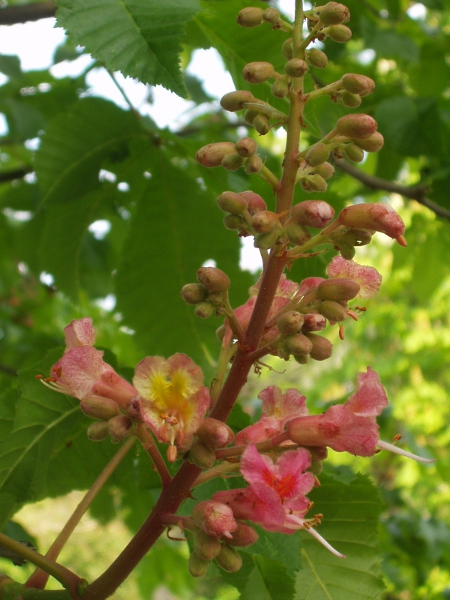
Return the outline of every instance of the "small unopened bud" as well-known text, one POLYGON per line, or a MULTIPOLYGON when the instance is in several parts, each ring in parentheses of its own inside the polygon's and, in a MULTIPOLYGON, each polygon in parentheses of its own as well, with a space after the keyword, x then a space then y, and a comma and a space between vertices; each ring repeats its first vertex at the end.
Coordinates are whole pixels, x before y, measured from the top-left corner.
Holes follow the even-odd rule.
POLYGON ((197 529, 194 533, 194 550, 199 558, 206 561, 210 561, 216 557, 219 553, 221 549, 221 544, 218 538, 214 536, 209 535, 201 529, 197 529))
POLYGON ((226 169, 230 171, 235 171, 241 167, 244 161, 243 157, 238 154, 234 152, 226 155, 221 161, 221 165, 226 169))
POLYGON ((328 162, 325 162, 324 164, 318 165, 314 168, 314 172, 317 174, 321 175, 324 179, 328 179, 332 177, 334 174, 335 170, 332 164, 328 162))
POLYGON ((341 117, 337 122, 336 127, 340 134, 347 137, 357 139, 364 139, 370 137, 377 129, 377 124, 374 118, 366 114, 352 114, 341 117))
POLYGON ((206 299, 207 291, 201 284, 194 283, 190 283, 183 286, 180 292, 180 294, 183 299, 187 304, 194 305, 205 300, 206 299))
POLYGON ((216 201, 220 209, 225 212, 230 213, 233 215, 239 215, 243 213, 247 207, 247 202, 237 193, 230 191, 225 191, 217 197, 216 201))
POLYGON ((202 302, 197 303, 194 311, 195 315, 203 319, 209 318, 215 311, 215 307, 210 302, 206 301, 202 301, 202 302))
POLYGON ((248 109, 250 110, 246 110, 244 114, 244 119, 248 124, 253 125, 253 121, 255 117, 259 114, 261 114, 259 112, 253 109, 248 109))
POLYGON ((258 535, 254 528, 247 524, 241 521, 237 521, 237 528, 233 531, 232 538, 227 541, 228 544, 232 546, 243 547, 247 547, 255 543, 258 539, 258 535))
POLYGON ((224 544, 223 543, 221 551, 215 560, 220 567, 227 572, 231 572, 230 573, 238 571, 242 566, 242 559, 235 549, 228 545, 224 544))
POLYGON ((246 7, 239 11, 237 18, 237 22, 241 27, 251 28, 262 24, 264 11, 262 8, 256 7, 246 7))
POLYGON ((341 24, 332 25, 323 29, 322 32, 326 33, 330 38, 339 43, 344 43, 348 41, 352 36, 352 32, 350 28, 345 25, 341 24))
POLYGON ((222 305, 223 305, 223 294, 220 292, 209 292, 207 296, 207 301, 212 304, 216 308, 222 305))
POLYGON ((263 166, 263 164, 262 160, 259 155, 254 155, 249 158, 245 163, 245 171, 247 174, 258 173, 260 172, 263 166))
POLYGON ((343 225, 347 227, 362 229, 368 229, 381 232, 396 240, 402 245, 406 245, 403 235, 405 230, 405 226, 401 218, 398 214, 389 204, 381 203, 376 203, 352 205, 342 210, 338 217, 338 221, 343 225))
POLYGON ((371 242, 373 231, 366 229, 359 229, 353 228, 338 236, 339 243, 342 240, 347 243, 353 246, 363 246, 368 244, 371 242))
POLYGON ((330 153, 331 149, 329 145, 321 142, 318 142, 310 147, 306 152, 305 157, 306 162, 310 165, 315 167, 316 166, 322 164, 328 160, 330 153))
POLYGON ((342 78, 342 85, 347 91, 360 96, 366 96, 373 92, 375 88, 375 82, 369 77, 363 75, 351 73, 346 73, 342 78))
POLYGON ((279 225, 279 217, 277 214, 270 211, 260 211, 251 218, 251 224, 253 228, 256 233, 266 233, 271 231, 279 225))
POLYGON ((321 303, 318 310, 320 311, 320 313, 330 321, 335 322, 339 322, 344 321, 347 317, 347 312, 343 305, 336 301, 326 300, 321 303))
POLYGON ((272 95, 278 98, 285 98, 289 91, 289 87, 287 81, 283 79, 276 79, 272 85, 271 90, 272 95))
POLYGON ((112 418, 108 422, 108 431, 112 442, 117 443, 123 440, 129 436, 132 430, 132 423, 130 419, 125 415, 121 414, 112 418))
POLYGON ((331 357, 332 353, 333 345, 328 339, 322 336, 316 334, 310 333, 306 333, 307 337, 312 343, 312 348, 310 352, 310 356, 313 360, 322 361, 327 359, 331 357))
POLYGON ((354 246, 347 243, 345 241, 339 240, 336 244, 335 248, 339 251, 342 257, 343 258, 347 260, 352 260, 354 257, 356 253, 354 246))
POLYGON ((213 418, 207 417, 202 422, 196 434, 200 441, 201 441, 212 448, 220 448, 228 445, 232 441, 234 434, 231 428, 223 422, 213 418))
POLYGON ((204 443, 197 440, 192 446, 189 451, 188 456, 190 462, 203 469, 209 469, 214 465, 216 458, 214 451, 211 447, 204 443))
POLYGON ((321 175, 317 174, 312 174, 314 175, 309 175, 304 177, 301 181, 301 185, 304 190, 308 192, 324 192, 327 188, 327 184, 325 180, 321 175))
POLYGON ((209 535, 220 537, 222 536, 231 537, 231 533, 238 527, 231 508, 227 505, 214 500, 206 500, 195 505, 192 512, 192 517, 196 525, 209 535))
POLYGON ((326 202, 321 200, 311 200, 302 202, 294 206, 291 213, 293 219, 298 223, 302 225, 322 229, 331 222, 334 217, 335 212, 333 207, 326 202))
POLYGON ((274 8, 266 8, 268 9, 264 10, 263 16, 263 20, 268 23, 275 25, 280 21, 281 17, 280 11, 278 9, 274 8))
POLYGON ((307 63, 303 59, 297 58, 292 58, 284 65, 284 69, 285 73, 291 77, 300 77, 304 76, 308 69, 307 63))
POLYGON ((232 112, 236 112, 244 108, 243 104, 247 102, 252 102, 256 100, 253 95, 250 91, 242 90, 238 90, 236 91, 227 93, 221 98, 220 103, 223 109, 232 112))
POLYGON ((261 249, 269 249, 273 247, 277 241, 280 233, 276 230, 265 233, 257 234, 254 240, 254 247, 261 249))
POLYGON ((95 442, 104 440, 109 434, 108 427, 108 423, 105 421, 97 421, 99 422, 92 423, 87 430, 87 435, 90 440, 95 442))
POLYGON ((296 311, 292 310, 287 312, 281 316, 277 323, 277 327, 279 331, 282 335, 290 335, 299 332, 303 325, 304 321, 304 315, 296 311))
POLYGON ((295 245, 300 246, 307 242, 312 237, 309 231, 304 226, 292 221, 287 224, 286 230, 286 234, 290 242, 295 245))
POLYGON ((188 571, 192 577, 201 577, 205 575, 208 569, 210 564, 210 560, 205 560, 201 558, 197 555, 195 551, 191 553, 188 562, 188 571))
POLYGON ((215 267, 201 267, 197 272, 197 278, 200 283, 209 291, 214 292, 224 292, 229 289, 230 285, 230 279, 224 272, 219 269, 215 267))
POLYGON ((285 57, 289 60, 293 58, 294 52, 293 46, 293 42, 292 38, 289 38, 283 43, 282 48, 282 52, 285 57))
POLYGON ((267 206, 264 200, 260 195, 256 193, 251 190, 246 191, 238 193, 247 203, 247 208, 250 214, 253 215, 259 212, 267 210, 267 206))
POLYGON ((209 168, 221 165, 222 160, 227 154, 235 152, 235 148, 233 142, 219 142, 215 143, 209 144, 199 149, 196 154, 196 159, 201 165, 209 168))
POLYGON ((328 62, 328 58, 326 54, 320 50, 315 48, 312 48, 306 52, 306 56, 309 61, 311 65, 317 68, 325 68, 328 62))
POLYGON ((251 157, 256 153, 257 149, 257 144, 255 140, 249 137, 244 137, 237 141, 235 145, 236 152, 241 156, 245 158, 251 157))
POLYGON ((272 77, 274 73, 274 67, 271 63, 267 62, 259 61, 247 63, 243 69, 242 74, 244 79, 250 83, 255 84, 261 83, 266 81, 272 77))
POLYGON ((310 354, 305 354, 303 355, 294 355, 294 360, 299 364, 307 364, 310 360, 310 354))
POLYGON ((223 222, 226 229, 231 230, 243 230, 246 228, 246 224, 244 220, 241 216, 233 214, 229 214, 224 217, 223 222))
POLYGON ((304 323, 302 329, 303 332, 321 331, 326 327, 326 320, 324 316, 320 314, 316 313, 309 313, 304 316, 304 323))
POLYGON ((375 152, 380 151, 384 144, 384 139, 381 133, 377 131, 371 135, 367 138, 363 139, 354 140, 354 143, 364 150, 368 152, 375 152))
POLYGON ((360 290, 360 285, 355 280, 348 278, 342 278, 338 277, 322 281, 316 289, 316 294, 319 299, 324 300, 347 301, 356 297, 360 290))
POLYGON ((335 2, 329 2, 324 6, 323 6, 319 13, 320 21, 326 25, 336 25, 342 23, 349 22, 350 17, 349 9, 345 5, 335 2))
POLYGON ((90 417, 104 420, 108 420, 113 417, 119 414, 119 408, 116 402, 109 398, 95 395, 91 395, 83 399, 80 403, 80 407, 83 412, 90 417))
POLYGON ((359 146, 354 143, 344 144, 344 153, 348 160, 352 162, 358 163, 364 161, 364 152, 359 146))
POLYGON ((295 333, 295 334, 288 336, 285 341, 286 345, 294 356, 309 354, 309 353, 312 348, 312 343, 306 336, 301 333, 295 333))
POLYGON ((354 94, 345 90, 344 91, 341 96, 343 104, 348 107, 352 108, 356 108, 360 106, 362 102, 361 96, 357 94, 354 94))
POLYGON ((258 133, 261 135, 266 135, 270 130, 270 121, 268 116, 264 114, 260 113, 254 118, 253 123, 253 125, 258 133))

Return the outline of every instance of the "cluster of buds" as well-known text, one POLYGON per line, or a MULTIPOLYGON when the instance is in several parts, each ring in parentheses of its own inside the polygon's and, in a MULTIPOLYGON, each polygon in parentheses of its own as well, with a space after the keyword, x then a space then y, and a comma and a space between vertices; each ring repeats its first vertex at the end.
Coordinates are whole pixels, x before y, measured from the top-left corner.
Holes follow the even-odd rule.
POLYGON ((201 267, 197 272, 197 279, 199 283, 194 283, 186 284, 182 289, 180 293, 184 301, 188 304, 195 305, 195 314, 201 318, 207 318, 213 314, 219 315, 223 313, 223 309, 226 298, 225 294, 230 286, 230 281, 227 275, 222 271, 214 267, 201 267))
POLYGON ((196 433, 197 439, 191 447, 189 451, 188 457, 190 461, 203 469, 212 467, 216 460, 215 450, 227 446, 234 439, 234 434, 231 428, 227 424, 212 418, 208 417, 204 419, 196 433))
MULTIPOLYGON (((243 166, 247 174, 260 172, 263 166, 263 162, 261 158, 257 153, 257 144, 255 140, 249 137, 243 137, 235 143, 229 142, 221 142, 208 144, 197 151, 196 155, 196 159, 201 165, 209 168, 221 166, 229 171, 235 171, 243 166)), ((249 93, 252 100, 253 96, 249 93)))

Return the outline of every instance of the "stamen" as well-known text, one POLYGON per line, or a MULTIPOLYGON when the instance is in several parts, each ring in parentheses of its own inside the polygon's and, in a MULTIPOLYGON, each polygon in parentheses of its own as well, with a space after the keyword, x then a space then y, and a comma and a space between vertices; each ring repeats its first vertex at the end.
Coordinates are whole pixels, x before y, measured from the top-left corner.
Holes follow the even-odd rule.
POLYGON ((409 458, 413 459, 419 462, 426 463, 433 463, 437 459, 430 459, 424 458, 404 450, 394 445, 384 441, 380 440, 376 443, 379 448, 387 450, 396 454, 402 455, 409 458))
POLYGON ((333 554, 338 557, 341 558, 346 558, 346 556, 339 552, 328 543, 315 529, 311 528, 305 530, 314 537, 327 549, 333 554))

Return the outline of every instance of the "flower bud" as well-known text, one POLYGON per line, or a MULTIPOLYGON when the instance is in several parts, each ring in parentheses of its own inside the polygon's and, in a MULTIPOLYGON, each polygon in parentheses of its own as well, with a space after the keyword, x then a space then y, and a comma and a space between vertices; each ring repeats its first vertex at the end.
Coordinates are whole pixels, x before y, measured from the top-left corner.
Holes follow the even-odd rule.
POLYGON ((244 108, 243 104, 249 102, 253 102, 256 100, 253 95, 250 91, 242 90, 238 90, 236 91, 227 93, 221 98, 220 103, 223 109, 231 112, 235 112, 240 110, 244 108))
POLYGON ((212 448, 220 448, 228 445, 232 441, 234 434, 231 428, 223 422, 213 418, 207 417, 202 422, 196 434, 200 441, 212 448))
POLYGON ((194 305, 205 300, 207 294, 207 290, 200 284, 194 283, 184 285, 180 292, 180 294, 183 299, 187 304, 194 305))
POLYGON ((253 125, 253 121, 255 117, 259 114, 261 114, 259 112, 253 109, 249 109, 245 111, 244 115, 244 119, 248 124, 253 125))
POLYGON ((204 443, 197 440, 192 446, 189 451, 188 456, 189 461, 195 465, 203 469, 209 469, 214 465, 216 458, 214 451, 211 447, 204 443))
POLYGON ((80 403, 80 407, 83 412, 90 417, 104 420, 108 420, 113 417, 119 414, 119 408, 116 402, 109 398, 95 395, 91 395, 83 399, 80 403))
POLYGON ((220 292, 209 292, 207 296, 207 302, 211 303, 216 308, 222 305, 223 305, 224 301, 223 298, 223 294, 220 292))
POLYGON ((264 10, 258 7, 246 7, 239 11, 237 18, 237 22, 241 27, 251 28, 259 25, 263 22, 263 18, 264 10))
POLYGON ((241 521, 237 521, 237 528, 233 531, 232 538, 227 541, 228 544, 232 546, 243 547, 247 547, 255 543, 258 539, 258 535, 254 528, 247 524, 241 521))
POLYGON ((267 206, 263 198, 258 194, 250 190, 245 191, 238 194, 247 202, 247 208, 250 214, 253 215, 261 211, 267 210, 267 206))
POLYGON ((220 164, 226 169, 230 171, 235 171, 241 167, 244 161, 243 157, 238 154, 236 152, 225 155, 220 164))
POLYGON ((286 234, 289 240, 292 244, 300 246, 307 242, 312 237, 309 231, 304 226, 297 223, 290 221, 286 227, 286 234))
POLYGON ((188 571, 192 577, 201 577, 205 575, 209 567, 210 561, 202 559, 197 555, 195 551, 191 553, 188 562, 188 571))
POLYGON ((363 246, 368 244, 371 242, 373 231, 366 229, 358 229, 354 228, 356 229, 351 229, 342 234, 337 238, 339 242, 342 240, 347 243, 353 246, 363 246))
POLYGON ((210 302, 206 301, 202 301, 197 304, 196 305, 194 312, 195 315, 201 318, 205 319, 209 317, 215 312, 215 308, 210 302))
POLYGON ((199 149, 196 154, 196 159, 201 165, 209 168, 219 166, 224 156, 235 151, 234 144, 231 142, 220 142, 209 144, 199 149))
POLYGON ((338 221, 343 225, 350 228, 367 229, 381 232, 396 240, 402 245, 407 245, 403 237, 405 226, 401 218, 398 214, 390 205, 381 202, 377 203, 352 205, 342 210, 338 217, 338 221))
POLYGON ((219 269, 215 267, 201 267, 197 272, 196 276, 198 281, 209 291, 214 292, 224 292, 228 290, 230 286, 230 279, 224 272, 219 269))
POLYGON ((328 59, 326 54, 320 50, 315 48, 312 48, 306 52, 306 56, 312 66, 318 68, 325 68, 328 62, 328 59))
POLYGON ((223 543, 221 551, 215 560, 220 567, 227 572, 235 572, 239 570, 242 566, 242 559, 235 549, 223 543))
POLYGON ((225 212, 230 213, 233 215, 239 215, 243 213, 247 207, 247 202, 237 193, 230 191, 225 191, 217 197, 216 201, 220 209, 225 212))
POLYGON ((289 38, 283 43, 282 48, 282 52, 285 57, 289 60, 293 58, 294 53, 293 44, 293 38, 289 38))
POLYGON ((275 25, 279 22, 281 18, 281 14, 279 10, 275 8, 269 8, 265 9, 263 15, 263 20, 268 23, 275 25))
POLYGON ((344 105, 351 108, 356 108, 360 106, 362 102, 361 96, 357 94, 354 94, 345 90, 344 91, 341 95, 341 98, 344 105))
POLYGON ((226 330, 225 325, 221 325, 216 331, 215 333, 217 338, 219 342, 222 342, 224 338, 225 332, 226 330))
POLYGON ((324 192, 327 188, 327 184, 325 180, 322 176, 317 174, 312 174, 314 175, 309 175, 305 177, 301 180, 301 185, 304 190, 308 192, 324 192))
POLYGON ((303 59, 297 58, 292 58, 284 65, 284 69, 285 73, 291 77, 300 77, 304 76, 308 69, 307 63, 303 59))
POLYGON ((368 152, 375 152, 380 151, 384 144, 384 139, 381 133, 377 131, 371 135, 367 138, 363 139, 354 140, 354 143, 364 150, 368 152))
POLYGON ((345 90, 353 94, 356 94, 362 96, 366 96, 373 92, 375 88, 375 82, 369 77, 362 75, 351 73, 346 73, 342 78, 342 84, 345 90))
POLYGON ((257 144, 255 140, 249 137, 244 137, 237 141, 235 145, 236 152, 241 156, 245 158, 251 157, 256 154, 257 148, 257 144))
POLYGON ((310 147, 306 152, 305 157, 306 162, 310 165, 315 167, 316 166, 322 164, 328 160, 330 153, 331 149, 329 145, 321 142, 318 142, 310 147))
POLYGON ((230 506, 214 500, 206 500, 195 505, 192 512, 192 517, 196 525, 209 535, 217 537, 225 536, 231 538, 231 533, 237 528, 237 524, 230 506))
POLYGON ((255 84, 261 83, 266 81, 272 77, 274 72, 274 66, 268 62, 259 61, 248 63, 243 69, 242 74, 244 79, 250 83, 255 84))
POLYGON ((258 133, 261 135, 265 135, 269 132, 270 128, 270 121, 268 116, 264 114, 260 113, 254 118, 253 123, 253 125, 258 133))
POLYGON ((272 85, 271 90, 272 95, 278 98, 284 98, 288 94, 289 88, 287 81, 283 79, 276 79, 272 85))
POLYGON ((302 327, 304 322, 304 318, 303 314, 293 310, 287 312, 281 316, 277 323, 277 327, 280 333, 284 335, 290 335, 299 332, 302 327))
POLYGON ((310 355, 308 354, 304 354, 306 355, 294 355, 294 360, 299 364, 307 364, 310 360, 310 355))
POLYGON ((377 123, 372 117, 366 114, 352 114, 341 117, 337 122, 336 127, 340 134, 347 137, 357 139, 364 139, 369 137, 377 130, 377 123))
POLYGON ((312 348, 312 343, 306 336, 301 333, 296 333, 287 337, 285 341, 287 347, 295 356, 308 354, 312 348))
POLYGON ((231 230, 241 230, 246 228, 246 224, 244 220, 241 216, 233 214, 229 214, 224 217, 223 222, 226 229, 231 230))
POLYGON ((266 233, 271 231, 279 225, 279 218, 277 214, 270 211, 260 211, 252 217, 251 222, 252 227, 256 233, 266 233))
POLYGON ((333 345, 328 339, 322 336, 316 334, 310 333, 306 333, 307 337, 312 343, 312 348, 310 352, 310 356, 313 360, 322 361, 327 359, 331 357, 332 353, 333 345))
POLYGON ((132 430, 132 421, 125 415, 121 414, 112 418, 108 422, 108 431, 112 442, 117 443, 122 441, 129 436, 132 430))
POLYGON ((221 544, 218 538, 207 534, 201 529, 197 529, 194 533, 194 549, 195 553, 201 560, 210 561, 216 557, 219 553, 221 549, 221 544))
POLYGON ((344 145, 344 153, 349 161, 358 163, 364 161, 364 151, 357 145, 353 143, 349 143, 344 145))
POLYGON ((105 421, 97 421, 99 422, 92 423, 87 430, 87 435, 90 440, 95 442, 104 440, 109 434, 108 427, 108 423, 105 421))
POLYGON ((314 172, 319 175, 323 177, 324 179, 328 179, 332 177, 334 174, 335 170, 332 164, 328 162, 325 162, 324 164, 318 165, 314 168, 314 172))
POLYGON ((354 257, 356 253, 354 246, 349 244, 344 241, 340 240, 336 245, 335 247, 340 253, 342 257, 343 258, 347 260, 352 260, 354 257))
POLYGON ((326 202, 321 200, 311 200, 302 202, 294 206, 291 213, 293 219, 298 223, 302 225, 322 229, 331 222, 334 217, 335 212, 333 207, 326 202))
POLYGON ((350 16, 349 9, 345 5, 334 2, 329 2, 324 6, 323 6, 319 14, 320 20, 325 25, 336 25, 342 23, 349 22, 350 16))
POLYGON ((303 332, 322 331, 326 326, 326 320, 324 316, 320 314, 316 313, 309 313, 304 316, 304 323, 302 329, 303 332))
POLYGON ((339 277, 322 281, 316 289, 316 294, 319 299, 324 300, 346 301, 351 300, 356 297, 360 290, 360 285, 355 280, 348 278, 343 278, 339 277))
POLYGON ((277 241, 279 236, 279 232, 277 230, 273 230, 266 233, 256 234, 254 241, 254 247, 261 249, 269 249, 273 247, 277 241))
POLYGON ((331 300, 326 300, 321 303, 319 308, 319 312, 330 321, 335 322, 339 322, 344 321, 347 317, 347 312, 345 308, 339 302, 331 300))
POLYGON ((323 29, 322 32, 326 33, 330 38, 339 43, 344 43, 348 41, 352 36, 352 32, 350 28, 345 25, 341 24, 332 25, 323 29))
POLYGON ((263 166, 263 164, 262 160, 259 156, 255 155, 253 156, 252 156, 248 159, 247 160, 245 164, 245 171, 247 174, 258 173, 260 172, 263 166))

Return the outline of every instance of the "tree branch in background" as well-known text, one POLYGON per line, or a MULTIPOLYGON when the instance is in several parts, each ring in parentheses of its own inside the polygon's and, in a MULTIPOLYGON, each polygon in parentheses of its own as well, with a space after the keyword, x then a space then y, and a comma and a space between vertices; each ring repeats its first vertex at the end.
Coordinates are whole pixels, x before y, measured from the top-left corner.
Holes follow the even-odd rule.
POLYGON ((54 0, 44 2, 21 5, 9 6, 0 9, 0 25, 8 25, 20 23, 24 23, 28 21, 35 21, 44 18, 55 17, 56 7, 54 0))
POLYGON ((10 170, 2 172, 0 170, 0 183, 11 181, 25 177, 29 173, 33 171, 32 167, 28 165, 10 170))
POLYGON ((420 184, 412 186, 404 186, 397 183, 388 181, 372 175, 367 174, 348 162, 342 159, 337 159, 335 164, 339 169, 355 178, 369 188, 376 190, 385 190, 385 191, 399 194, 407 198, 415 200, 430 209, 438 216, 450 220, 450 211, 427 198, 427 192, 430 190, 426 184, 420 184))

